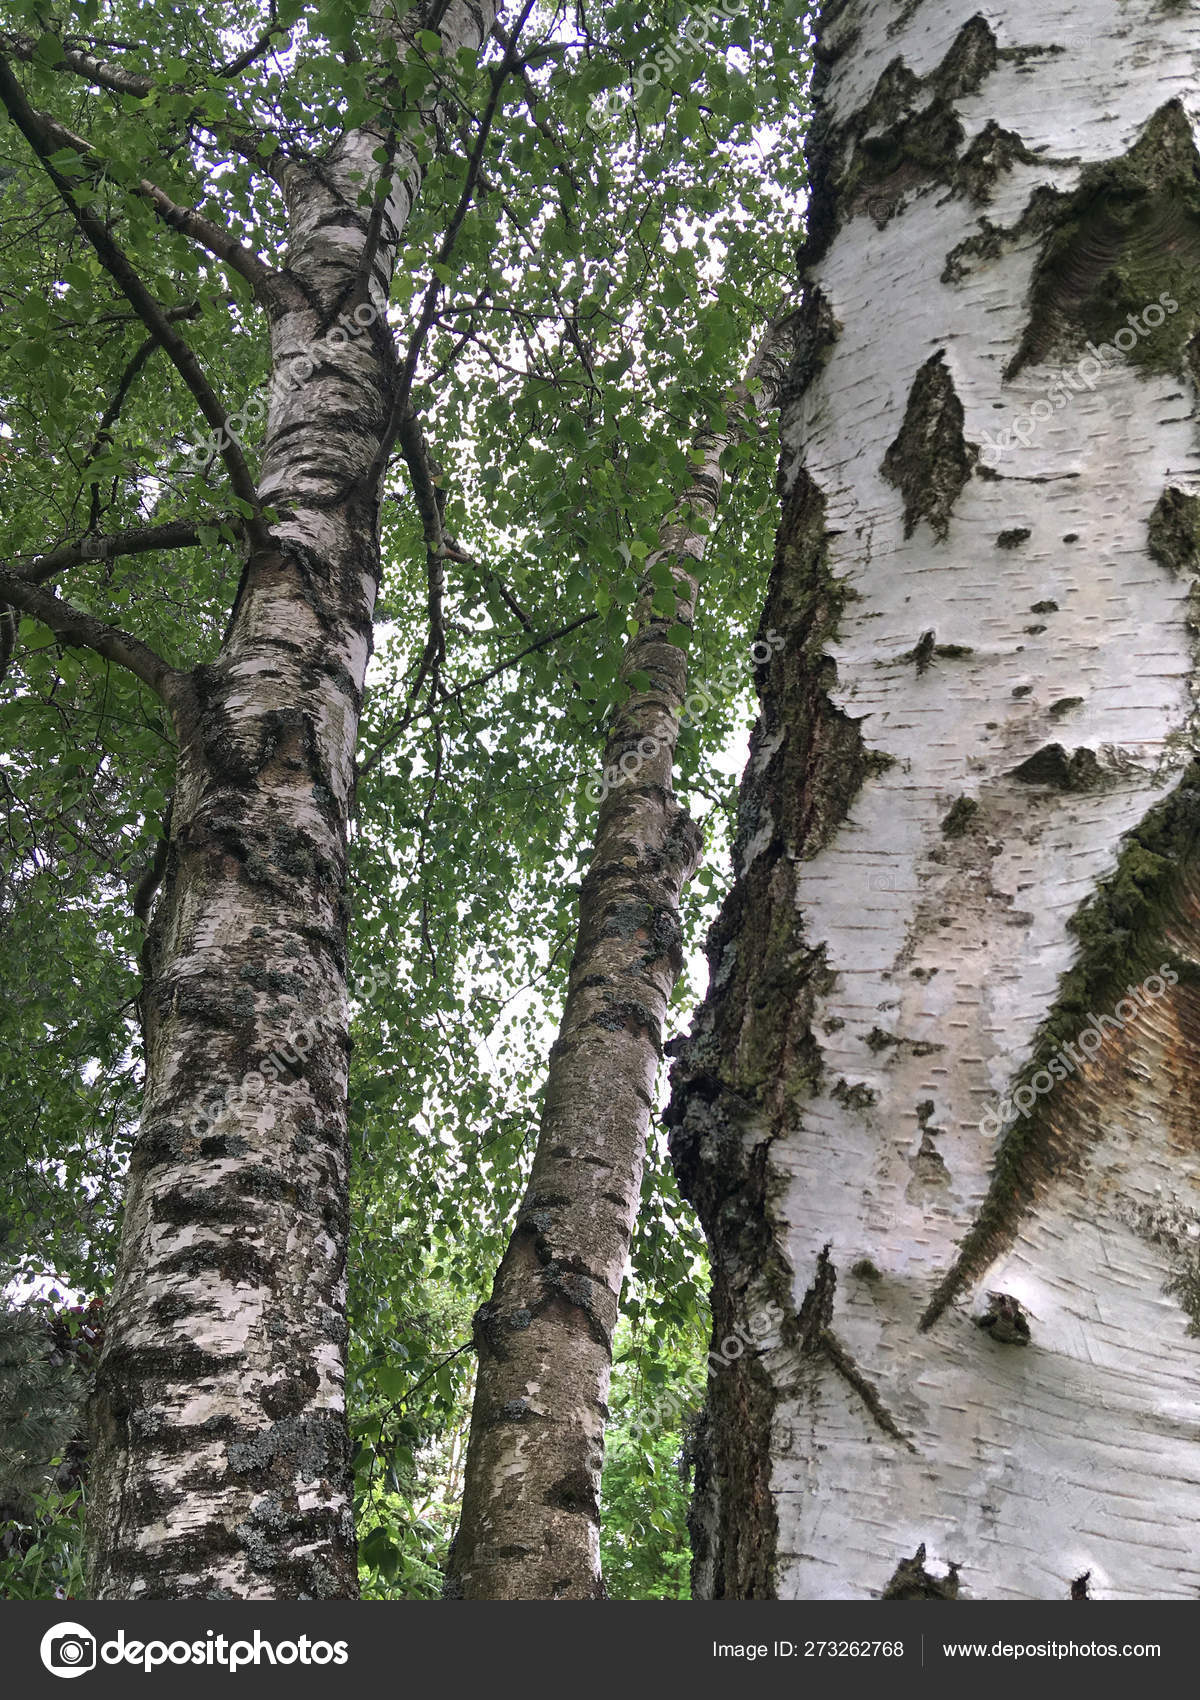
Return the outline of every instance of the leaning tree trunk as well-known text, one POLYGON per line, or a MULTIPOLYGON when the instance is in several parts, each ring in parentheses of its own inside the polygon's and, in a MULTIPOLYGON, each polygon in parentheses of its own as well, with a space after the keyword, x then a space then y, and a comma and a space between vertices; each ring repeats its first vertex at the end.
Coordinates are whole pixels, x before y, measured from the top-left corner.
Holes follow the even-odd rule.
POLYGON ((474 1318, 478 1366, 461 1517, 446 1591, 455 1598, 584 1599, 600 1597, 599 1501, 613 1334, 637 1206, 667 1005, 683 964, 678 900, 700 857, 700 832, 673 795, 672 776, 678 734, 688 698, 686 652, 670 641, 671 627, 692 625, 699 568, 723 486, 721 452, 745 432, 748 413, 776 405, 790 319, 771 325, 740 384, 725 397, 721 417, 693 446, 694 481, 660 531, 660 550, 649 558, 638 633, 625 648, 621 677, 649 677, 618 709, 606 745, 593 857, 581 891, 577 940, 559 1034, 551 1051, 540 1130, 530 1181, 489 1299, 474 1318), (655 612, 653 576, 659 566, 670 573, 675 613, 655 612))
MULTIPOLYGON (((120 1256, 98 1380, 88 1532, 95 1597, 307 1598, 354 1595, 357 1589, 345 1405, 348 1066, 346 850, 357 729, 379 572, 379 486, 394 426, 397 362, 384 314, 397 242, 420 181, 414 153, 397 148, 392 193, 376 230, 358 195, 377 178, 381 130, 351 132, 318 167, 294 166, 286 180, 291 246, 271 301, 273 368, 303 382, 274 388, 257 496, 280 517, 248 562, 219 659, 166 686, 181 747, 165 875, 148 942, 145 985, 146 1091, 126 1199, 120 1256)), ((482 44, 495 8, 456 0, 439 22, 447 52, 482 44)))
POLYGON ((710 942, 714 985, 675 1081, 672 1150, 712 1243, 716 1337, 742 1324, 757 1342, 712 1382, 693 1513, 696 1592, 716 1596, 1071 1598, 1196 1597, 1200 1484, 1196 1389, 1200 1360, 1200 998, 1200 780, 1194 732, 1200 172, 1196 141, 1200 33, 1193 14, 1166 0, 1006 0, 982 15, 971 0, 833 0, 820 26, 803 342, 782 416, 782 525, 765 618, 788 642, 768 673, 742 797, 735 889, 710 942))

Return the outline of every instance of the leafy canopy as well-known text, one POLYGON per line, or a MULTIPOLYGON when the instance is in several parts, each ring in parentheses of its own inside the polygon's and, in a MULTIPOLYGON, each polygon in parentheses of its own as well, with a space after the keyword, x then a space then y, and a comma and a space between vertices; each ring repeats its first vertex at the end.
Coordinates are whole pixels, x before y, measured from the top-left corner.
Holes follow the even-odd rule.
MULTIPOLYGON (((425 177, 397 262, 389 319, 407 357, 453 552, 435 602, 409 469, 399 456, 388 473, 383 511, 384 584, 359 752, 360 781, 352 844, 355 1017, 351 1378, 366 1562, 375 1591, 428 1592, 454 1504, 428 1480, 453 1468, 470 1380, 469 1315, 487 1293, 532 1152, 548 1048, 565 982, 594 806, 590 800, 643 563, 689 470, 689 449, 788 293, 803 192, 800 149, 808 55, 803 9, 789 0, 682 31, 691 14, 674 0, 530 11, 519 65, 494 92, 502 45, 453 58, 431 28, 403 63, 383 48, 366 0, 201 0, 187 7, 2 0, 0 46, 31 103, 79 138, 50 161, 78 199, 101 215, 233 414, 271 377, 268 326, 240 272, 160 217, 142 189, 148 180, 276 266, 286 263, 287 208, 270 168, 281 156, 316 160, 343 129, 379 117, 416 147, 425 177), (123 90, 74 73, 67 61, 84 44, 126 79, 123 90)), ((146 900, 174 777, 173 733, 155 696, 121 667, 21 619, 0 698, 0 977, 13 991, 0 1010, 3 1197, 0 1225, 9 1257, 91 1295, 107 1287, 141 1073, 136 997, 146 900)), ((241 570, 244 509, 219 461, 192 452, 208 428, 187 388, 103 267, 22 134, 0 122, 0 564, 25 568, 62 546, 85 545, 59 583, 74 605, 142 637, 177 666, 217 655, 241 570), (193 546, 114 555, 105 538, 178 521, 195 527, 193 546)), ((747 655, 771 547, 774 448, 767 433, 728 453, 729 491, 710 545, 691 663, 696 679, 734 668, 748 690, 721 693, 682 739, 677 783, 709 836, 708 859, 685 904, 692 954, 723 884, 732 782, 721 754, 745 729, 751 670, 747 655)), ((703 1250, 655 1139, 626 1299, 638 1376, 672 1362, 704 1328, 703 1250)), ((610 1513, 659 1530, 664 1513, 618 1442, 610 1513)), ((693 970, 675 998, 680 1026, 699 987, 693 970)), ((261 444, 251 425, 244 450, 253 473, 261 444)))

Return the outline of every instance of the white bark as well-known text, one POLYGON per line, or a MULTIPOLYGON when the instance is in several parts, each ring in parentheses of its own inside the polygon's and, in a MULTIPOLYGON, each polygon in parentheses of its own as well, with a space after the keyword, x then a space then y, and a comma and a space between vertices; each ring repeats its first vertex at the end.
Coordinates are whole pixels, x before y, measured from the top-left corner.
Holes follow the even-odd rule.
MULTIPOLYGON (((322 165, 293 164, 286 177, 291 246, 271 303, 275 369, 317 346, 321 355, 299 389, 274 389, 258 494, 280 517, 248 560, 218 660, 164 684, 181 743, 170 842, 145 960, 146 1093, 125 1206, 121 1252, 98 1379, 89 1536, 96 1597, 309 1598, 354 1595, 357 1584, 344 1394, 347 1159, 346 839, 354 782, 354 752, 379 571, 379 484, 390 447, 398 364, 384 314, 399 235, 420 181, 414 157, 404 158, 369 267, 370 214, 356 200, 377 176, 381 127, 346 136, 322 165), (361 335, 329 333, 356 305, 375 309, 361 335)), ((448 53, 481 46, 495 8, 455 2, 439 25, 448 53)))
POLYGON ((666 1010, 683 963, 678 901, 699 859, 701 834, 673 795, 672 776, 688 681, 686 652, 668 639, 672 625, 692 627, 700 569, 723 489, 722 452, 745 435, 755 411, 774 407, 789 345, 786 319, 769 327, 743 381, 725 394, 722 420, 698 434, 691 451, 692 481, 659 529, 659 548, 645 565, 665 564, 673 579, 673 616, 655 610, 653 580, 647 576, 638 610, 639 628, 622 655, 622 677, 648 679, 618 707, 608 736, 593 855, 581 892, 578 930, 563 1018, 550 1057, 542 1120, 530 1180, 488 1303, 474 1317, 479 1360, 460 1524, 454 1544, 448 1591, 455 1597, 501 1599, 601 1598, 599 1505, 614 1327, 638 1203, 666 1010))
MULTIPOLYGON (((1191 543, 1177 574, 1150 548, 1151 518, 1165 491, 1200 492, 1195 385, 1183 345, 1198 325, 1194 295, 1080 388, 989 468, 974 454, 1086 355, 1086 315, 1105 274, 1147 279, 1144 306, 1172 293, 1179 255, 1200 252, 1200 220, 1185 201, 1169 212, 1135 199, 1126 244, 1085 221, 1050 314, 1038 263, 1070 195, 1127 156, 1171 99, 1200 119, 1200 24, 1191 12, 1118 0, 1014 0, 981 9, 953 0, 904 6, 852 0, 827 9, 825 119, 831 240, 808 272, 827 342, 783 420, 783 504, 823 503, 823 573, 846 601, 821 642, 829 716, 852 720, 868 765, 826 832, 799 833, 779 805, 781 770, 821 760, 773 678, 747 778, 740 880, 752 935, 785 881, 794 913, 792 951, 820 951, 821 969, 802 980, 806 1091, 746 1091, 727 1031, 753 1028, 720 988, 737 973, 737 934, 714 963, 717 987, 696 1046, 721 1039, 743 1167, 765 1141, 764 1234, 792 1311, 756 1367, 769 1417, 770 1588, 783 1598, 876 1597, 923 1541, 935 1575, 959 1563, 964 1593, 989 1598, 1064 1598, 1083 1571, 1103 1597, 1195 1597, 1200 1578, 1193 1533, 1200 1510, 1200 1351, 1188 1287, 1200 1225, 1200 1130, 1186 1084, 1195 1059, 1193 968, 1200 945, 1185 865, 1155 941, 1181 981, 1112 1032, 1098 1061, 1042 1092, 1008 1190, 990 1184, 998 1148, 987 1115, 1046 1051, 1064 971, 1086 965, 1086 946, 1067 923, 1119 866, 1125 837, 1188 776, 1196 745, 1191 543), (931 171, 914 162, 913 119, 940 98, 957 114, 963 134, 931 171), (977 1325, 994 1290, 1017 1299, 1029 1315, 1030 1345, 1005 1344, 977 1325), (979 193, 961 167, 989 125, 1022 144, 979 193), (905 121, 895 173, 854 174, 905 121), (941 488, 939 431, 968 458, 941 488), (897 59, 918 79, 890 106, 877 90, 902 84, 897 59), (823 1247, 840 1279, 833 1297, 817 1277, 823 1247), (805 1294, 824 1311, 817 1334, 804 1329, 805 1294), (923 444, 929 463, 906 476, 903 461, 923 444)), ((768 1285, 726 1253, 725 1276, 745 1307, 762 1310, 768 1285)), ((773 1039, 766 1067, 779 1087, 787 1047, 773 1039)), ((1131 947, 1127 978, 1142 979, 1146 958, 1131 947)), ((721 1557, 700 1574, 719 1592, 721 1557)), ((797 593, 779 568, 773 597, 797 593)))

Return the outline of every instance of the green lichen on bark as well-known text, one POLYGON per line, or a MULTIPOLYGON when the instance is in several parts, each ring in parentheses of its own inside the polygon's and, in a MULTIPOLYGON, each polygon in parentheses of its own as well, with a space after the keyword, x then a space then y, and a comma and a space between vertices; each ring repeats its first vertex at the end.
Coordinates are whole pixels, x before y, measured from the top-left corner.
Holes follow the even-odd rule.
MULTIPOLYGON (((901 209, 907 195, 928 186, 956 182, 965 132, 954 103, 979 89, 999 60, 995 36, 979 14, 963 26, 938 67, 921 79, 898 57, 881 74, 868 100, 830 140, 845 164, 839 173, 842 206, 848 218, 864 210, 882 227, 901 209)), ((970 169, 971 182, 981 191, 989 171, 985 155, 976 148, 970 169)))
POLYGON ((1195 571, 1200 540, 1200 498, 1169 485, 1158 500, 1148 522, 1148 548, 1153 558, 1173 575, 1195 571))
POLYGON ((1172 99, 1155 112, 1125 156, 1085 167, 1075 189, 1066 195, 1040 189, 1010 237, 1041 229, 1046 235, 1031 285, 1029 323, 1004 377, 1012 378, 1026 365, 1082 353, 1089 342, 1153 371, 1178 371, 1200 318, 1200 163, 1190 122, 1181 100, 1172 99))
MULTIPOLYGON (((1127 988, 1148 979, 1165 962, 1183 981, 1197 979, 1196 971, 1179 956, 1169 936, 1173 930, 1192 929, 1187 881, 1200 847, 1200 761, 1193 761, 1177 785, 1126 838, 1117 866, 1067 924, 1077 943, 1077 961, 1061 976, 1054 1005, 1038 1030, 1029 1061, 1014 1076, 1009 1097, 1047 1069, 1048 1062, 1073 1044, 1095 1015, 1109 1014, 1126 995, 1127 988)), ((989 1188, 978 1214, 921 1319, 921 1329, 929 1329, 959 1292, 1011 1242, 1022 1218, 1048 1181, 1071 1168, 1083 1154, 1079 1129, 1064 1131, 1053 1114, 1054 1094, 1036 1094, 1028 1115, 1013 1121, 999 1137, 989 1188)))
POLYGON ((939 350, 920 367, 911 386, 902 427, 884 455, 881 472, 903 494, 905 537, 911 536, 921 519, 927 520, 938 540, 947 539, 952 508, 969 479, 978 456, 977 450, 964 438, 964 411, 945 360, 945 350, 939 350))

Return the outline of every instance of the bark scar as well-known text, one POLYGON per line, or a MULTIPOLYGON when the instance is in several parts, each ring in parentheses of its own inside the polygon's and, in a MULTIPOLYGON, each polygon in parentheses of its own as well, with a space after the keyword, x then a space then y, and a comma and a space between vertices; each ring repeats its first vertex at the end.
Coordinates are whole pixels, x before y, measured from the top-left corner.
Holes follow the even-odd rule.
POLYGON ((827 1242, 818 1256, 814 1279, 789 1327, 785 1322, 785 1335, 805 1358, 823 1357, 859 1398, 879 1428, 915 1455, 918 1449, 888 1410, 878 1389, 858 1365, 831 1327, 837 1280, 836 1268, 830 1256, 831 1246, 827 1242))

